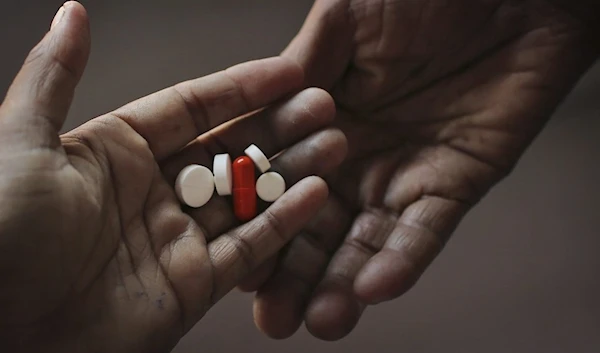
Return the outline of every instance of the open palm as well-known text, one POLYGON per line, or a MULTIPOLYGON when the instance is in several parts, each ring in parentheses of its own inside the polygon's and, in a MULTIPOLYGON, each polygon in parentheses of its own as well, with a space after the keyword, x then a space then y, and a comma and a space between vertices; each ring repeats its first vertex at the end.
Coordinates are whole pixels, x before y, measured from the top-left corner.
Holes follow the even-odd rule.
POLYGON ((291 335, 303 321, 315 336, 325 339, 340 339, 352 330, 366 306, 395 298, 409 289, 441 250, 466 212, 481 199, 492 186, 508 174, 562 99, 595 58, 597 46, 592 48, 584 22, 545 1, 464 0, 451 2, 432 0, 402 1, 369 0, 316 2, 303 28, 283 54, 299 61, 305 69, 308 85, 317 85, 331 91, 338 107, 337 122, 348 138, 349 154, 344 164, 327 178, 332 191, 325 209, 286 250, 248 278, 241 289, 258 290, 253 311, 258 327, 272 337, 282 338, 291 335))
POLYGON ((28 57, 0 109, 0 274, 3 281, 0 291, 0 346, 2 351, 101 352, 166 352, 205 314, 208 309, 260 263, 277 252, 327 201, 327 185, 318 176, 339 165, 346 151, 346 139, 338 129, 324 129, 333 121, 335 109, 331 97, 321 89, 308 89, 274 105, 276 100, 297 91, 302 86, 303 70, 289 59, 275 58, 246 63, 209 76, 179 84, 139 100, 89 122, 63 135, 58 135, 86 63, 90 46, 87 15, 80 3, 66 3, 64 15, 28 57), (257 143, 269 157, 281 153, 271 162, 292 188, 250 222, 240 225, 233 216, 230 200, 215 195, 204 208, 183 210, 173 191, 173 182, 181 169, 191 163, 211 166, 213 154, 226 152, 238 157, 249 144, 257 143), (267 106, 264 110, 222 126, 227 121, 267 106))

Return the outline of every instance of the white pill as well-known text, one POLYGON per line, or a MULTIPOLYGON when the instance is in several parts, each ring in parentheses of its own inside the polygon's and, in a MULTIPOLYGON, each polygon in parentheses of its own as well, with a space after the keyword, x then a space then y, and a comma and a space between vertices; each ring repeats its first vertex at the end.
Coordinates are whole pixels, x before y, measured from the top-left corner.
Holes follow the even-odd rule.
POLYGON ((284 194, 286 188, 284 178, 279 174, 275 172, 269 172, 261 175, 258 179, 256 183, 256 187, 257 195, 264 201, 268 202, 272 202, 276 200, 284 194))
POLYGON ((261 172, 264 173, 270 169, 271 165, 268 159, 265 155, 256 145, 252 144, 244 151, 247 156, 251 158, 254 163, 261 172))
POLYGON ((217 194, 221 196, 232 195, 232 164, 230 156, 227 154, 219 154, 214 157, 213 167, 214 179, 217 194))
POLYGON ((208 202, 214 193, 214 178, 212 172, 206 167, 198 165, 190 165, 181 170, 176 180, 175 185, 176 193, 181 202, 191 207, 197 208, 202 206, 208 202))

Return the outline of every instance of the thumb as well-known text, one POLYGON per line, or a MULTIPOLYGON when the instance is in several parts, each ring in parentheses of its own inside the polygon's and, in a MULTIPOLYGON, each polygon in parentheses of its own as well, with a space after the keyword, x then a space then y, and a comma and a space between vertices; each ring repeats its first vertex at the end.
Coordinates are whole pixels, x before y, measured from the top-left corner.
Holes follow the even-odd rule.
POLYGON ((0 109, 0 132, 6 133, 1 140, 12 139, 17 143, 25 143, 30 147, 56 147, 59 141, 58 134, 65 120, 73 98, 75 89, 83 73, 89 56, 90 44, 90 35, 88 19, 84 7, 76 1, 68 1, 59 9, 46 36, 32 49, 12 84, 0 109))
POLYGON ((349 0, 316 0, 300 31, 281 54, 298 62, 305 71, 306 86, 317 87, 330 90, 338 79, 342 76, 350 62, 353 48, 355 29, 355 23, 349 0))

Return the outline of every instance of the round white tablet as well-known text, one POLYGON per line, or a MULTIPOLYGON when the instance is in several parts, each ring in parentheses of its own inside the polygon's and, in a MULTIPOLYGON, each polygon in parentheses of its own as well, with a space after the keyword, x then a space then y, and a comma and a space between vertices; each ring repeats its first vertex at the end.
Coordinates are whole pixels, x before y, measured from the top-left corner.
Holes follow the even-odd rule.
POLYGON ((214 180, 217 193, 221 196, 230 195, 232 194, 232 164, 230 156, 227 154, 219 154, 214 156, 213 168, 214 180))
POLYGON ((214 193, 214 178, 212 172, 206 167, 198 165, 190 165, 181 170, 175 182, 175 189, 180 201, 191 207, 197 208, 202 206, 208 202, 214 193))
POLYGON ((284 178, 279 174, 275 172, 269 172, 261 175, 258 179, 256 183, 256 187, 257 195, 264 201, 268 202, 272 202, 278 199, 284 193, 286 188, 284 178))
POLYGON ((244 151, 247 156, 251 158, 254 163, 263 174, 270 169, 271 165, 267 157, 256 145, 252 144, 244 151))

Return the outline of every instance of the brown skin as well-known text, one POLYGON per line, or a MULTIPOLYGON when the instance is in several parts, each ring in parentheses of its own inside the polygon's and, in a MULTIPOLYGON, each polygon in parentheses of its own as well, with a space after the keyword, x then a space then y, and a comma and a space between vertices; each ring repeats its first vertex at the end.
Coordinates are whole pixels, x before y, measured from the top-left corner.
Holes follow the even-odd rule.
POLYGON ((78 81, 84 70, 91 44, 87 15, 81 4, 70 2, 62 18, 30 54, 0 108, 0 306, 0 352, 168 352, 208 309, 264 260, 272 256, 325 205, 329 188, 319 176, 340 164, 346 152, 346 139, 338 129, 327 128, 336 113, 331 97, 321 89, 309 89, 288 97, 302 87, 303 70, 290 59, 272 58, 239 65, 213 75, 178 84, 95 119, 63 135, 57 134, 65 119, 78 81), (240 225, 234 219, 230 200, 216 196, 205 206, 196 210, 182 209, 171 186, 179 170, 190 163, 212 166, 212 155, 226 151, 239 156, 251 142, 258 144, 269 157, 286 148, 273 162, 274 168, 282 173, 291 187, 281 198, 247 224, 240 225), (228 120, 270 106, 224 126, 218 126, 228 120))
POLYGON ((580 2, 578 7, 569 2, 482 0, 440 1, 436 0, 317 0, 300 33, 283 54, 298 61, 305 69, 307 85, 317 85, 331 92, 338 106, 337 121, 349 141, 349 156, 340 168, 327 178, 331 191, 327 207, 278 258, 274 258, 246 279, 241 289, 257 291, 253 312, 257 326, 270 337, 283 338, 292 335, 303 321, 314 336, 328 340, 341 339, 354 328, 366 306, 396 298, 410 289, 442 249, 463 217, 493 186, 510 173, 520 157, 576 82, 597 57, 598 49, 589 15, 598 6, 595 2, 580 2))

